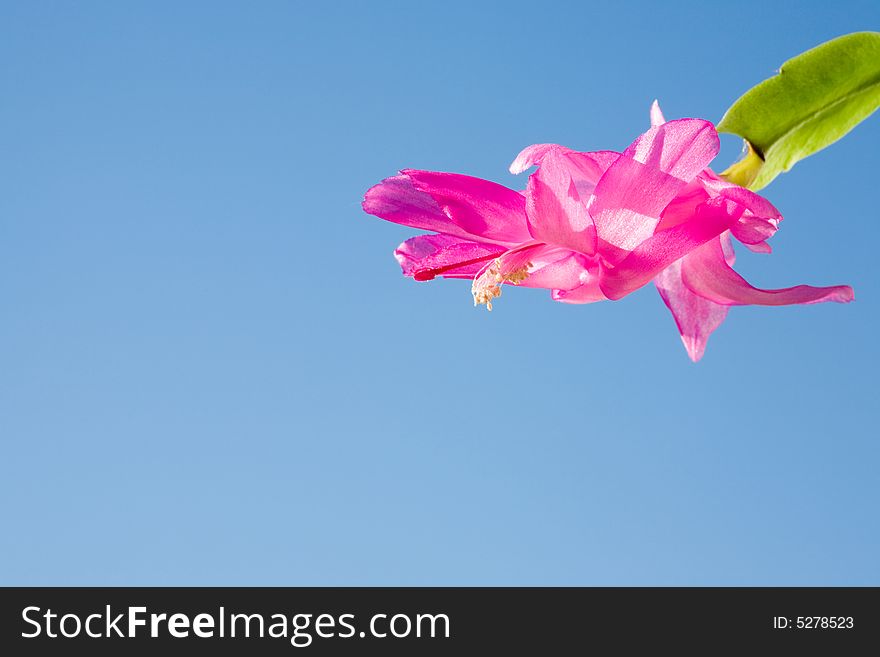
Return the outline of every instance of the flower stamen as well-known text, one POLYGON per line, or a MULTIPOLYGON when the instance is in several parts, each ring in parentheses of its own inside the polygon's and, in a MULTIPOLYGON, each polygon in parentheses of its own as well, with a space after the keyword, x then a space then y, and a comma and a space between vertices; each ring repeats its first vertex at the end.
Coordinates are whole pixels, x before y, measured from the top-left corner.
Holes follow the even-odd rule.
POLYGON ((504 273, 501 258, 497 258, 490 266, 474 279, 472 290, 475 306, 485 304, 488 311, 492 311, 492 301, 502 295, 502 285, 506 283, 518 285, 529 276, 529 268, 533 266, 531 262, 513 270, 504 273))

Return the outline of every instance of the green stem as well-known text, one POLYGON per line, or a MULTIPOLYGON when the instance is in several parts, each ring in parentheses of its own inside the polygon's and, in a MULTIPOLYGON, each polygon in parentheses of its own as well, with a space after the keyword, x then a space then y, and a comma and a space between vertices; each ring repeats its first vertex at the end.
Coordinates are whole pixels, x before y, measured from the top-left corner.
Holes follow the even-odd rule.
POLYGON ((749 142, 745 139, 746 152, 744 156, 719 175, 729 182, 745 187, 749 187, 757 176, 764 162, 763 158, 759 154, 749 142))

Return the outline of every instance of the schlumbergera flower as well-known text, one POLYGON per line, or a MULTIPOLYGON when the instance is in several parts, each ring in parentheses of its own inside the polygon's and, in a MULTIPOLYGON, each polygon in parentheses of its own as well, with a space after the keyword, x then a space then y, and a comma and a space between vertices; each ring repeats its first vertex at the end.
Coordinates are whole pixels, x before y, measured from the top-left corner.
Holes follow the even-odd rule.
POLYGON ((386 220, 433 232, 406 240, 394 253, 405 274, 421 282, 440 277, 471 279, 474 304, 485 303, 490 311, 504 284, 551 289, 552 299, 572 304, 619 299, 653 280, 672 313, 689 356, 695 361, 702 357, 709 335, 721 324, 730 305, 775 305, 851 301, 854 293, 848 286, 814 287, 803 285, 778 290, 757 290, 735 272, 731 236, 756 252, 770 253, 766 240, 775 233, 782 218, 774 206, 761 196, 721 179, 707 167, 720 150, 715 127, 708 120, 686 119, 665 122, 656 101, 651 110, 652 127, 621 153, 609 151, 579 152, 554 144, 538 144, 524 149, 509 168, 514 175, 537 165, 522 193, 492 182, 460 174, 405 170, 366 191, 363 210, 386 220))

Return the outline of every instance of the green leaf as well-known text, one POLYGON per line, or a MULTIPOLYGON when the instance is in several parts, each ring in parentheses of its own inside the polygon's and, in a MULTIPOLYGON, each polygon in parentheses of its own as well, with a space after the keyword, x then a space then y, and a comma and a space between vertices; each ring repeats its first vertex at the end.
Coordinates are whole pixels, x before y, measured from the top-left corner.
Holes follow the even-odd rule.
POLYGON ((824 148, 841 138, 880 106, 880 32, 859 32, 833 39, 785 62, 777 75, 755 86, 736 101, 727 111, 717 127, 719 131, 740 135, 747 141, 748 152, 745 157, 722 174, 725 178, 756 190, 765 187, 780 173, 789 170, 798 161, 824 148))

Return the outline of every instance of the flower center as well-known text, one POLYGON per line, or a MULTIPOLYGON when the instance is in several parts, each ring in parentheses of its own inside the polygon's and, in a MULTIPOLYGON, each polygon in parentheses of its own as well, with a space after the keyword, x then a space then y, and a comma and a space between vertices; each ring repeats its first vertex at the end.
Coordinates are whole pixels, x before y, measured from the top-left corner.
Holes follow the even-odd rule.
POLYGON ((532 262, 527 262, 521 267, 505 272, 500 258, 494 261, 490 266, 474 279, 472 290, 475 306, 485 303, 487 310, 492 311, 492 301, 496 298, 501 296, 502 290, 501 286, 505 283, 517 285, 526 279, 529 274, 528 269, 532 266, 532 262))

